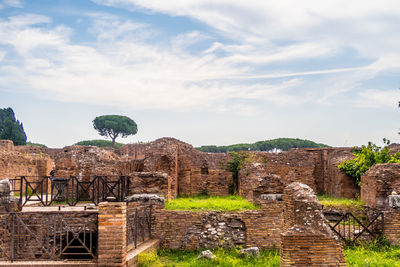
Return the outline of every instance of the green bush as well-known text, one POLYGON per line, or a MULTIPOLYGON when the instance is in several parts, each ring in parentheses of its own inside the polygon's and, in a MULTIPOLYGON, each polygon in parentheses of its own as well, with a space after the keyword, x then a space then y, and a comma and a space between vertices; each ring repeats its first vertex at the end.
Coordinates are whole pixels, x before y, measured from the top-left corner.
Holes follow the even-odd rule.
POLYGON ((35 143, 29 141, 25 144, 28 146, 37 146, 41 148, 47 148, 47 146, 43 144, 35 143))
MULTIPOLYGON (((105 147, 112 147, 112 142, 107 140, 85 140, 75 143, 74 145, 90 146, 105 147)), ((118 149, 124 145, 126 145, 121 143, 115 142, 115 148, 118 149)))
POLYGON ((244 164, 245 164, 246 160, 249 156, 249 153, 244 151, 239 151, 241 152, 230 152, 231 158, 232 159, 228 161, 227 170, 231 172, 232 174, 232 194, 237 194, 239 185, 239 172, 244 164))
POLYGON ((362 146, 361 150, 356 148, 353 151, 355 159, 345 161, 339 164, 338 168, 343 171, 348 175, 353 178, 356 185, 360 186, 360 181, 361 177, 369 168, 375 164, 384 163, 400 163, 400 153, 391 153, 390 149, 386 146, 382 148, 370 142, 369 142, 367 146, 362 146))

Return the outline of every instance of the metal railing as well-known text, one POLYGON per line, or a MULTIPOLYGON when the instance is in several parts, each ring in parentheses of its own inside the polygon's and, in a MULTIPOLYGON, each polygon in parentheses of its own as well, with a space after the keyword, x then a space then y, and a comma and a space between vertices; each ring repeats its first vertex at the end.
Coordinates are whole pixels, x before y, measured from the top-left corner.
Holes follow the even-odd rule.
POLYGON ((384 214, 380 213, 375 216, 368 222, 363 222, 352 214, 353 213, 348 212, 341 216, 335 223, 328 224, 332 231, 347 245, 355 245, 359 241, 373 240, 383 235, 384 231, 384 214))
POLYGON ((122 176, 115 180, 109 180, 108 177, 96 176, 90 181, 79 181, 76 177, 64 178, 23 176, 19 176, 14 179, 11 179, 14 195, 19 195, 19 202, 21 206, 25 206, 28 202, 35 201, 39 203, 43 206, 49 206, 55 203, 64 203, 73 206, 80 202, 91 202, 97 205, 102 201, 117 202, 123 201, 129 192, 129 177, 122 176))
POLYGON ((136 247, 147 240, 152 238, 151 228, 152 226, 152 205, 146 205, 144 206, 135 207, 129 208, 128 206, 126 215, 127 223, 127 239, 126 237, 127 243, 127 247, 134 245, 134 248, 138 248, 136 247))
POLYGON ((0 259, 13 261, 18 260, 64 260, 68 259, 85 260, 91 260, 97 258, 97 243, 98 221, 97 213, 82 212, 78 215, 72 212, 54 213, 41 213, 33 212, 15 213, 0 213, 0 232, 2 237, 0 244, 0 259))

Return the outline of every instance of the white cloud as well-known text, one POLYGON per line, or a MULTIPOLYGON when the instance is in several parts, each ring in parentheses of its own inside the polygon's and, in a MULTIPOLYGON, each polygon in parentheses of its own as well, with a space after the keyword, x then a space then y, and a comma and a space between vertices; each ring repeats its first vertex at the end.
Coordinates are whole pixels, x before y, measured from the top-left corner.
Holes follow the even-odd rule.
POLYGON ((396 108, 400 99, 400 90, 385 90, 385 91, 373 89, 370 89, 359 93, 359 98, 357 101, 357 105, 361 107, 370 108, 387 108, 392 109, 396 108))
POLYGON ((18 0, 4 0, 3 3, 8 6, 14 7, 21 8, 23 7, 22 3, 18 0))
MULTIPOLYGON (((75 31, 65 26, 53 25, 51 18, 32 14, 14 17, 0 21, 0 45, 11 46, 19 59, 17 66, 10 63, 1 65, 0 83, 18 83, 45 96, 56 100, 128 107, 136 109, 173 109, 178 110, 205 109, 217 111, 235 110, 244 114, 254 114, 261 103, 272 103, 276 105, 302 104, 311 102, 325 104, 339 95, 359 87, 363 82, 389 69, 400 69, 400 57, 396 46, 400 40, 397 35, 389 39, 385 38, 398 22, 382 19, 386 16, 400 14, 400 10, 367 3, 362 7, 342 1, 323 3, 319 1, 308 1, 294 7, 293 2, 227 1, 183 1, 95 0, 96 3, 159 12, 174 16, 186 16, 194 18, 213 27, 230 40, 229 44, 220 40, 214 42, 202 51, 193 52, 189 47, 199 43, 216 39, 212 34, 197 30, 184 32, 158 40, 162 34, 151 25, 103 13, 85 14, 94 22, 88 30, 97 38, 97 43, 85 44, 72 43, 70 37, 75 31), (354 49, 358 57, 370 60, 362 66, 328 67, 320 65, 305 71, 295 67, 286 70, 284 64, 332 58, 348 48, 354 49), (370 27, 377 36, 371 40, 367 33, 370 27), (264 70, 274 64, 280 64, 280 68, 264 70), (319 81, 311 79, 318 74, 319 81)), ((385 1, 389 6, 395 2, 385 1)))

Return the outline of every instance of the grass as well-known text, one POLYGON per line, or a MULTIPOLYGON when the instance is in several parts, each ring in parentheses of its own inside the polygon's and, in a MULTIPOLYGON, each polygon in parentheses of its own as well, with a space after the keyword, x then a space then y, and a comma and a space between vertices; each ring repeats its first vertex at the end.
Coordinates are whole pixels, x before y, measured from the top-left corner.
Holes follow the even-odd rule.
POLYGON ((179 210, 202 211, 231 211, 252 210, 259 209, 259 208, 247 200, 239 196, 229 196, 225 197, 217 196, 196 196, 194 197, 179 197, 171 201, 167 201, 165 206, 167 210, 179 210))
POLYGON ((361 210, 365 204, 360 199, 340 198, 335 197, 327 195, 318 195, 318 199, 322 205, 326 207, 330 207, 339 209, 350 210, 361 210))
MULTIPOLYGON (((200 259, 199 261, 196 257, 200 254, 201 250, 183 250, 185 251, 164 249, 160 250, 156 253, 142 253, 139 255, 138 264, 139 267, 173 267, 171 266, 182 267, 231 266, 279 266, 280 259, 278 250, 261 250, 259 258, 253 257, 245 258, 240 256, 239 249, 223 249, 211 249, 216 258, 212 260, 200 259)), ((387 244, 377 243, 373 243, 363 246, 346 247, 344 252, 346 258, 347 266, 352 267, 375 267, 382 266, 393 267, 400 266, 400 246, 391 246, 387 244)))
POLYGON ((199 250, 187 250, 183 251, 175 250, 159 250, 157 254, 154 253, 139 255, 138 264, 139 267, 161 266, 170 267, 174 266, 179 267, 195 267, 218 266, 230 267, 231 266, 279 266, 280 259, 279 258, 279 250, 260 250, 260 257, 244 257, 240 256, 239 249, 211 249, 212 253, 217 257, 211 260, 203 259, 197 259, 197 258, 201 251, 199 250))
POLYGON ((362 246, 346 247, 345 252, 346 261, 348 266, 357 267, 371 267, 375 266, 400 267, 400 246, 392 246, 385 244, 373 243, 368 245, 362 246))

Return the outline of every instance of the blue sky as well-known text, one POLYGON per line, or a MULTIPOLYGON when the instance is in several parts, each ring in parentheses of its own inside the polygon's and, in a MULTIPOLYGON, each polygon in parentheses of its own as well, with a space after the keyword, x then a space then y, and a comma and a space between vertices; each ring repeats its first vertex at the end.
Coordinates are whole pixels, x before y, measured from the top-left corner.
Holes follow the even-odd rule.
POLYGON ((400 31, 400 5, 395 1, 323 1, 317 0, 291 1, 171 0, 167 1, 157 0, 0 0, 0 108, 11 106, 24 125, 29 140, 55 147, 70 145, 81 140, 101 138, 92 127, 92 120, 97 116, 107 114, 127 115, 137 122, 139 130, 137 135, 117 140, 123 142, 150 141, 163 136, 172 136, 197 146, 209 144, 223 145, 287 137, 305 138, 335 146, 361 145, 371 141, 380 143, 383 137, 399 143, 400 114, 396 104, 400 97, 400 31))

